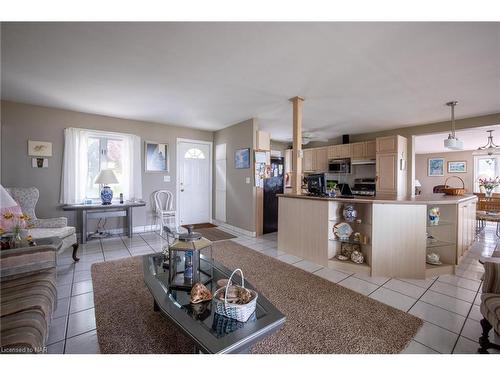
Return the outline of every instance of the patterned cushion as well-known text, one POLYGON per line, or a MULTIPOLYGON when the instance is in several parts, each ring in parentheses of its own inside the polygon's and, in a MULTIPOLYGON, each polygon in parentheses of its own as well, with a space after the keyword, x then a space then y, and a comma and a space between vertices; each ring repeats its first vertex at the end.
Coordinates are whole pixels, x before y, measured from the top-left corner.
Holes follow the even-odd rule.
POLYGON ((482 314, 488 321, 492 325, 496 332, 500 332, 500 295, 498 294, 486 293, 481 295, 481 300, 482 302, 480 306, 480 310, 482 314))

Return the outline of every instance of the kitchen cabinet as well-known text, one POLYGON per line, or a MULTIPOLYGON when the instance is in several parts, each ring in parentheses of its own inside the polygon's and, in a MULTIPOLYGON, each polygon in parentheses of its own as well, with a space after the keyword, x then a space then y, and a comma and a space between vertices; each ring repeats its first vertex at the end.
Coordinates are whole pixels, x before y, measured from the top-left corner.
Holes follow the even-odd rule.
POLYGON ((375 159, 376 157, 376 142, 374 139, 373 141, 369 141, 365 142, 366 146, 365 147, 366 155, 365 153, 366 159, 375 159))
POLYGON ((339 153, 340 153, 339 157, 342 158, 347 158, 351 157, 351 144, 341 144, 343 145, 339 145, 339 153))
POLYGON ((380 137, 376 138, 376 152, 378 153, 382 153, 397 152, 398 150, 398 141, 397 136, 389 136, 385 137, 380 137))
POLYGON ((261 131, 257 131, 256 136, 256 149, 259 150, 270 150, 270 134, 269 132, 261 131))
POLYGON ((459 205, 457 219, 458 223, 457 232, 457 244, 456 248, 457 252, 456 257, 456 264, 458 264, 463 256, 475 240, 475 230, 476 208, 476 201, 468 201, 459 205))
POLYGON ((376 140, 376 188, 377 194, 388 194, 402 196, 406 195, 406 188, 407 170, 406 166, 407 144, 407 139, 398 135, 394 136, 378 138, 376 140))
POLYGON ((316 149, 316 160, 315 171, 322 172, 327 172, 328 170, 328 150, 325 146, 324 148, 320 148, 316 149))
POLYGON ((331 145, 333 146, 329 146, 327 150, 328 154, 328 159, 333 159, 340 158, 340 146, 342 145, 331 145))
POLYGON ((366 142, 359 142, 351 144, 351 156, 350 154, 351 159, 356 160, 365 159, 366 157, 366 142))
POLYGON ((314 171, 314 167, 316 163, 316 154, 315 149, 304 149, 303 152, 303 157, 302 161, 303 165, 303 171, 306 172, 312 172, 314 171))

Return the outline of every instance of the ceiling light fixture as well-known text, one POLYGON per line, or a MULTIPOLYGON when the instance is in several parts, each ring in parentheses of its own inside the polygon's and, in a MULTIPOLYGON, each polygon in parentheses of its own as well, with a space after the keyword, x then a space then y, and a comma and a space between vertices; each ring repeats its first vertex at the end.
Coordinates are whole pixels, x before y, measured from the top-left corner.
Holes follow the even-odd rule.
POLYGON ((478 148, 477 150, 480 151, 487 151, 488 156, 489 155, 493 155, 497 150, 500 146, 496 145, 493 141, 493 139, 492 132, 495 130, 488 130, 487 133, 489 133, 488 138, 487 144, 484 146, 478 148))
POLYGON ((444 147, 453 150, 463 150, 463 142, 456 137, 455 132, 455 123, 454 108, 457 104, 459 102, 455 101, 451 101, 446 103, 446 105, 451 107, 451 132, 448 137, 448 138, 444 140, 444 147))

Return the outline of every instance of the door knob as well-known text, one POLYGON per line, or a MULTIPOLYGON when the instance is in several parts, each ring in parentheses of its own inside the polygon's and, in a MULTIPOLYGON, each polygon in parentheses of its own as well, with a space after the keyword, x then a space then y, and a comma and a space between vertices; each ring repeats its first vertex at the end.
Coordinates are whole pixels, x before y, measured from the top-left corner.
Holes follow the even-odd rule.
POLYGON ((182 192, 184 192, 184 189, 179 190, 182 192))

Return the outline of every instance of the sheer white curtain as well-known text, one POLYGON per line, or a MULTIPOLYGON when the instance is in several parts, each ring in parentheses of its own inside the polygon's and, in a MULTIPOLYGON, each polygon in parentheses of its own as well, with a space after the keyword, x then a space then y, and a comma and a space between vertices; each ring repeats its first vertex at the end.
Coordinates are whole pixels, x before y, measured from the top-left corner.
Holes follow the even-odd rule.
POLYGON ((107 132, 76 128, 67 128, 64 133, 65 139, 61 185, 60 203, 67 204, 71 204, 82 203, 86 195, 86 188, 88 176, 88 141, 89 137, 112 137, 123 141, 123 181, 119 182, 123 189, 125 199, 142 199, 141 145, 141 141, 140 137, 130 134, 107 132))

